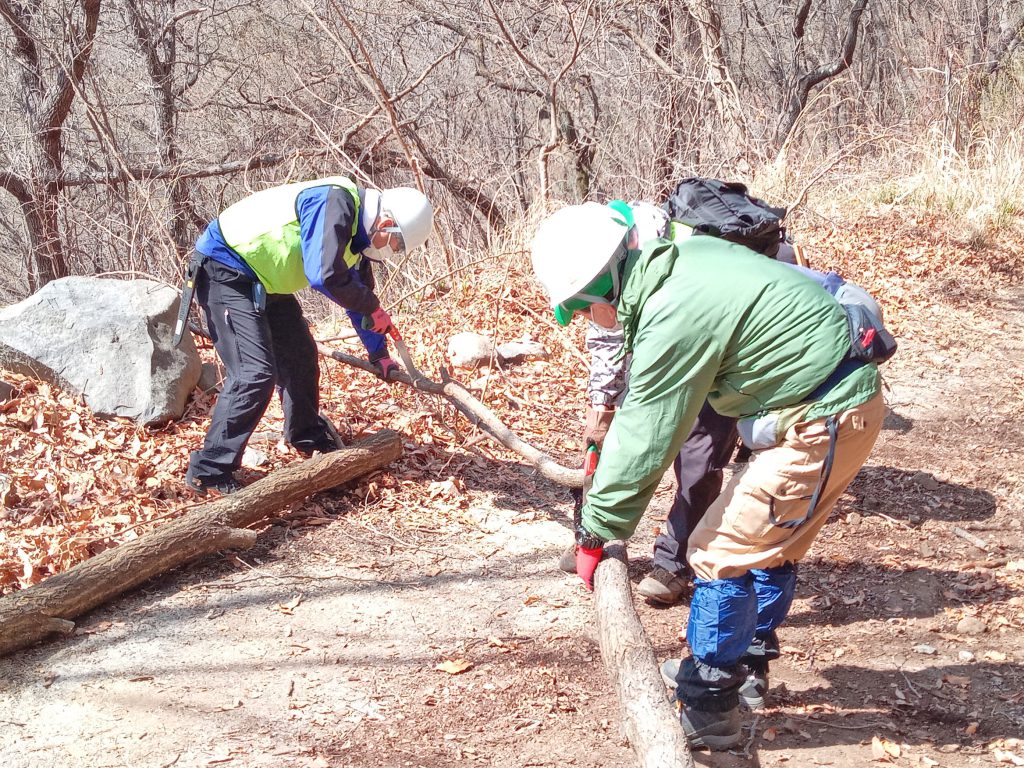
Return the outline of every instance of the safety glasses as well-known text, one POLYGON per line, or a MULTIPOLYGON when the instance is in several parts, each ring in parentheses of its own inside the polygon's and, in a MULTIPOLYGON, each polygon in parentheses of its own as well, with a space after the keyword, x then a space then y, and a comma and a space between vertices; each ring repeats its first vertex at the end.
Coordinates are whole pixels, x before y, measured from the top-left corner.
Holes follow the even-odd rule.
POLYGON ((594 280, 568 299, 555 307, 554 314, 559 324, 565 326, 569 325, 575 313, 585 310, 593 304, 607 304, 616 307, 621 293, 619 266, 629 252, 624 241, 609 260, 607 269, 594 280))
MULTIPOLYGON (((389 244, 394 243, 393 249, 398 253, 405 252, 406 248, 404 237, 400 228, 396 225, 392 225, 383 227, 379 227, 375 224, 371 229, 369 236, 372 243, 374 237, 380 233, 386 233, 389 237, 389 244)), ((384 215, 390 217, 389 213, 385 211, 384 215)))

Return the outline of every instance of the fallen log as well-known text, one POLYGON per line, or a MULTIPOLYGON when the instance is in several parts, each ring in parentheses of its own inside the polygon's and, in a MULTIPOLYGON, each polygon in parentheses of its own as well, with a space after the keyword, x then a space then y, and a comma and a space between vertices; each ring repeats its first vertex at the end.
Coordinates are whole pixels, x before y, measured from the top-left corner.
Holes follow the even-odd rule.
MULTIPOLYGON (((583 484, 583 470, 566 467, 518 436, 495 416, 493 412, 459 383, 451 379, 440 382, 433 381, 417 371, 406 372, 396 371, 390 375, 388 381, 398 382, 424 392, 444 397, 474 424, 479 427, 495 441, 526 459, 535 466, 541 475, 561 485, 571 488, 581 488, 583 484)), ((318 343, 317 347, 321 355, 379 376, 377 368, 369 362, 318 343)))
POLYGON ((634 608, 628 577, 626 548, 624 542, 614 541, 605 545, 605 554, 596 571, 594 579, 596 616, 601 653, 605 668, 617 692, 622 709, 624 730, 642 768, 693 768, 692 756, 678 717, 668 699, 653 650, 634 608))
POLYGON ((236 493, 199 505, 179 518, 136 539, 103 552, 32 587, 0 598, 0 657, 27 646, 55 632, 70 634, 75 629, 75 618, 154 577, 220 549, 246 549, 256 544, 257 532, 245 528, 314 493, 329 489, 389 464, 402 454, 400 435, 385 430, 354 445, 277 470, 236 493))

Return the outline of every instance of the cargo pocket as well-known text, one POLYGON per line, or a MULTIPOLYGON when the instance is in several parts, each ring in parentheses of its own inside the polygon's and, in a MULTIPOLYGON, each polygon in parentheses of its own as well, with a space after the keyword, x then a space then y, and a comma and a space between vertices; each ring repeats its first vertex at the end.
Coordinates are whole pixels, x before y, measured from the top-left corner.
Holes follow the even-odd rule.
POLYGON ((776 481, 767 486, 762 484, 745 487, 727 511, 723 522, 731 529, 736 539, 752 546, 777 543, 789 537, 794 526, 793 521, 799 521, 805 516, 813 490, 805 484, 781 475, 776 481))

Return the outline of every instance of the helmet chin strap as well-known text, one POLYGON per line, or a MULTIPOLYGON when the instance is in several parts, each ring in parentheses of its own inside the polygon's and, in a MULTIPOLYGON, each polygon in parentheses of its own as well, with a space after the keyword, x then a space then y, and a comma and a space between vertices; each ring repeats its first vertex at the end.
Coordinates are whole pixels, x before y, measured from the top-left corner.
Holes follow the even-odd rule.
POLYGON ((365 232, 369 235, 381 212, 382 201, 380 192, 373 189, 366 189, 364 195, 364 205, 361 214, 361 224, 365 232))
POLYGON ((596 296, 582 292, 577 292, 574 297, 591 303, 616 304, 621 294, 621 283, 620 266, 628 254, 625 238, 623 242, 613 255, 606 266, 611 274, 613 287, 612 288, 612 299, 610 300, 603 296, 596 296))

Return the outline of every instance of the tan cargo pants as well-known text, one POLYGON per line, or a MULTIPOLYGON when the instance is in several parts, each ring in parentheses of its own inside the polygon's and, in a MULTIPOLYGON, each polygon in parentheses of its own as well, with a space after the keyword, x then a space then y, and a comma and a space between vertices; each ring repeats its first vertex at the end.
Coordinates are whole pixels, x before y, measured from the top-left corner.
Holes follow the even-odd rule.
POLYGON ((712 504, 689 540, 687 559, 698 578, 711 580, 739 576, 752 569, 764 569, 797 562, 804 557, 835 504, 864 464, 880 431, 885 409, 880 392, 868 402, 839 414, 837 440, 831 473, 811 518, 793 528, 781 527, 783 523, 801 520, 807 513, 810 501, 819 483, 830 440, 825 419, 797 423, 788 430, 782 444, 755 452, 750 463, 736 472, 718 498, 712 504))

